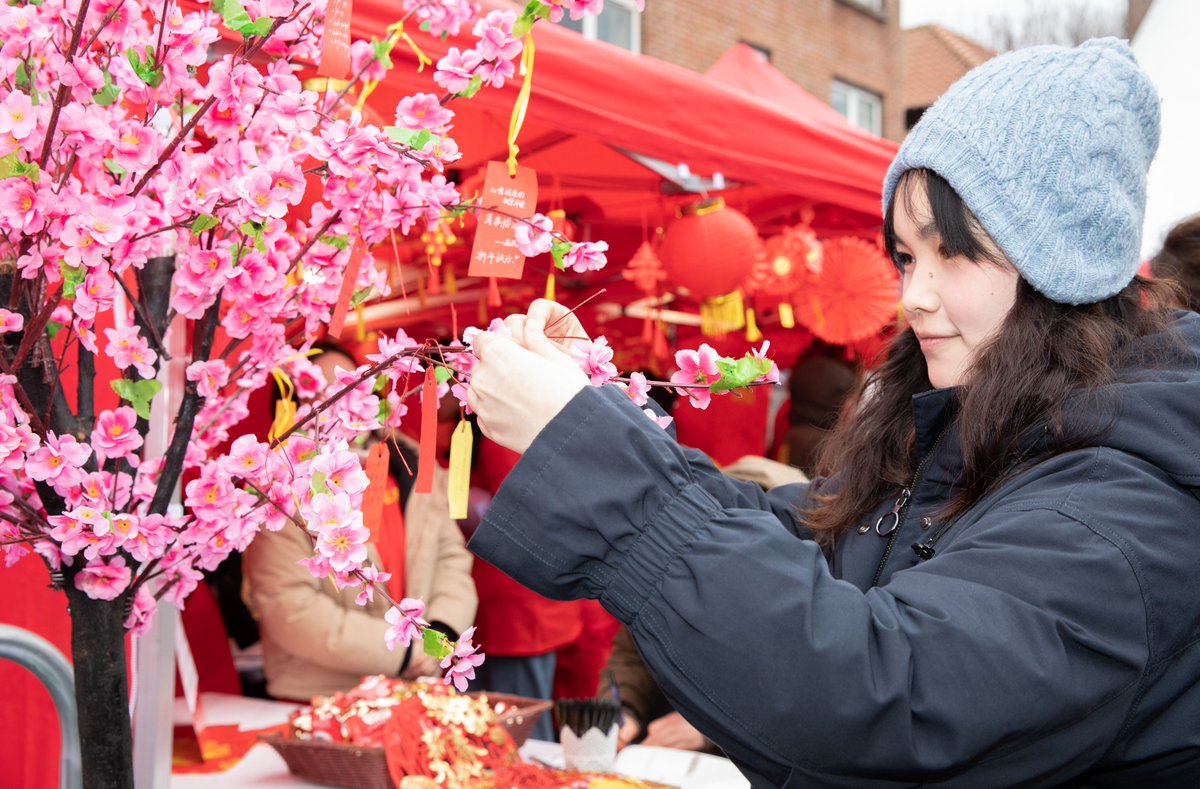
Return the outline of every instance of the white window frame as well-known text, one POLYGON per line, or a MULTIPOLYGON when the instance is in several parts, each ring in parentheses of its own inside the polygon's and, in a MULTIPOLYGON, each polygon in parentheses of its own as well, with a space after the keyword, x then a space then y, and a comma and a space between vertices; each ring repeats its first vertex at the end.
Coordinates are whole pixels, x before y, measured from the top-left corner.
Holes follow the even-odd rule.
MULTIPOLYGON (((606 5, 618 5, 628 10, 631 16, 631 38, 629 50, 637 55, 641 53, 641 15, 636 8, 636 0, 606 0, 606 5)), ((590 15, 582 18, 582 35, 586 38, 592 40, 598 40, 598 17, 590 15)))
POLYGON ((830 104, 836 108, 833 101, 833 95, 836 90, 841 89, 846 93, 846 118, 853 125, 878 136, 882 136, 883 110, 883 100, 881 95, 848 82, 835 78, 831 82, 830 95, 830 104), (866 125, 863 118, 859 117, 859 110, 861 99, 866 99, 876 107, 875 119, 877 123, 872 125, 866 125))

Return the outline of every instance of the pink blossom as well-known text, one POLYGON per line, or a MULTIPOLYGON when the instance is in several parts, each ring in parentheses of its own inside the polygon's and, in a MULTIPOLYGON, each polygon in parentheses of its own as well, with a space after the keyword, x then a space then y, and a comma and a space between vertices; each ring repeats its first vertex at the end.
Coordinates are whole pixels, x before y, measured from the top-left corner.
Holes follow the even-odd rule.
POLYGON ((91 434, 91 443, 100 463, 104 464, 107 459, 128 457, 143 444, 143 438, 135 429, 137 417, 132 407, 123 406, 113 410, 106 410, 99 415, 95 428, 91 434))
POLYGON ((316 108, 317 94, 311 90, 298 93, 280 95, 275 97, 274 110, 271 115, 280 130, 287 133, 293 133, 299 131, 310 131, 315 128, 319 120, 316 108))
POLYGON ((344 441, 339 446, 322 448, 322 452, 313 459, 309 466, 309 473, 314 476, 322 474, 324 483, 333 494, 344 493, 350 496, 357 496, 366 489, 368 481, 356 455, 347 449, 344 441))
POLYGON ((441 104, 437 96, 426 93, 418 93, 404 98, 397 104, 395 121, 396 125, 408 129, 424 129, 441 133, 448 129, 453 118, 453 112, 441 104))
MULTIPOLYGON (((767 373, 755 380, 764 381, 775 384, 779 384, 780 376, 779 369, 776 363, 772 361, 771 366, 767 373)), ((768 359, 767 355, 770 345, 770 341, 768 340, 763 343, 760 349, 751 349, 752 354, 755 358, 764 359, 768 359)))
POLYGON ((373 601, 374 597, 375 584, 384 584, 391 578, 391 574, 386 572, 381 571, 373 565, 365 565, 360 572, 361 578, 363 586, 362 590, 356 598, 356 604, 360 606, 364 606, 373 601))
POLYGON ((475 23, 472 33, 480 39, 476 45, 476 49, 484 61, 502 60, 507 62, 520 53, 523 47, 521 42, 513 38, 512 30, 518 14, 512 10, 494 10, 475 23))
POLYGON ((453 652, 442 660, 440 666, 446 671, 442 681, 448 685, 452 683, 461 692, 465 692, 468 686, 468 681, 475 678, 474 668, 484 663, 484 655, 477 652, 478 647, 470 642, 476 628, 472 626, 462 633, 455 646, 453 652))
POLYGON ((705 388, 697 387, 681 388, 677 390, 679 394, 687 396, 693 406, 702 410, 707 408, 711 400, 711 393, 707 386, 719 380, 721 376, 717 363, 720 355, 710 345, 702 344, 698 351, 682 350, 676 353, 675 360, 680 369, 670 377, 673 383, 690 384, 703 384, 705 388))
POLYGON ((157 353, 149 348, 148 341, 140 335, 138 326, 131 324, 123 328, 105 329, 104 332, 108 340, 105 353, 114 359, 118 369, 124 370, 132 365, 144 379, 155 378, 156 372, 153 366, 157 359, 157 353))
POLYGON ((93 599, 102 600, 112 600, 122 594, 129 585, 132 577, 131 569, 126 567, 125 558, 116 555, 108 563, 98 559, 90 562, 75 575, 75 587, 93 599))
POLYGON ((608 249, 608 242, 601 241, 599 242, 580 242, 572 246, 571 250, 564 255, 563 263, 566 268, 579 273, 603 269, 607 262, 605 253, 608 249))
POLYGON ((18 469, 26 464, 26 453, 33 451, 38 447, 39 441, 26 424, 18 424, 8 410, 0 410, 0 468, 18 469))
POLYGON ((15 140, 22 140, 32 134, 37 122, 37 115, 29 95, 19 90, 11 90, 0 105, 0 134, 10 134, 15 140))
POLYGON ((197 361, 188 366, 185 373, 187 380, 197 382, 197 392, 206 399, 216 398, 222 388, 228 383, 229 369, 221 359, 206 361, 197 361))
POLYGON ((145 584, 139 586, 134 598, 130 613, 124 623, 124 627, 134 635, 141 635, 148 629, 157 603, 154 597, 145 584))
POLYGON ((261 73, 250 63, 241 63, 231 68, 232 56, 227 56, 210 67, 208 87, 211 95, 217 99, 215 107, 218 111, 243 106, 252 106, 260 96, 263 79, 261 73))
POLYGON ((340 494, 336 496, 320 495, 314 497, 312 507, 316 518, 308 524, 310 529, 316 526, 317 535, 316 550, 328 559, 330 566, 334 571, 343 572, 359 565, 367 558, 367 542, 370 538, 370 531, 362 525, 362 512, 350 510, 348 495, 340 494))
POLYGON ((403 598, 398 605, 393 605, 385 615, 385 619, 390 625, 385 636, 389 650, 393 650, 397 644, 403 647, 408 647, 414 638, 420 636, 424 629, 430 626, 421 617, 425 610, 425 605, 421 600, 413 598, 403 598))
POLYGON ((646 408, 642 411, 661 428, 665 429, 673 422, 673 418, 670 416, 659 416, 652 408, 646 408))
POLYGON ((73 487, 83 480, 85 473, 82 468, 91 454, 91 447, 81 443, 72 435, 66 434, 60 436, 49 430, 42 446, 30 455, 25 466, 26 473, 34 480, 50 482, 57 487, 73 487))
POLYGON ((507 79, 512 79, 515 73, 515 64, 511 61, 499 60, 501 61, 485 61, 478 66, 476 73, 481 77, 481 85, 493 88, 501 88, 507 79))
POLYGON ((626 393, 637 406, 644 406, 648 401, 650 387, 644 374, 640 372, 634 372, 630 374, 630 381, 626 389, 626 393))
POLYGON ((535 213, 531 218, 523 222, 517 222, 515 229, 515 236, 518 248, 522 254, 531 257, 546 253, 551 249, 554 239, 551 233, 553 222, 549 217, 535 213))
POLYGON ((260 10, 266 16, 276 18, 289 16, 293 8, 293 0, 260 0, 260 10))
MULTIPOLYGON (((573 0, 573 2, 568 2, 565 1, 561 4, 570 9, 570 18, 573 20, 579 20, 586 16, 597 16, 603 12, 604 0, 573 0)), ((639 4, 639 10, 642 9, 641 3, 645 0, 638 0, 639 4)))
POLYGON ((45 223, 45 205, 36 186, 27 178, 8 178, 0 181, 0 218, 15 230, 33 233, 41 230, 45 223))
POLYGON ((254 434, 247 434, 241 436, 234 441, 227 455, 220 461, 222 469, 229 475, 245 479, 252 479, 260 473, 265 465, 269 447, 266 443, 259 442, 254 434))
POLYGON ((478 52, 472 49, 462 53, 457 47, 450 47, 445 56, 437 62, 437 69, 433 78, 435 82, 450 93, 458 93, 466 89, 476 69, 483 59, 478 52))
POLYGON ((0 334, 21 331, 24 326, 24 318, 21 314, 12 312, 6 309, 0 308, 0 334))
POLYGON ((593 386, 600 386, 617 376, 618 370, 612 362, 613 350, 608 346, 606 337, 600 337, 594 341, 574 340, 570 349, 571 355, 589 377, 593 386))

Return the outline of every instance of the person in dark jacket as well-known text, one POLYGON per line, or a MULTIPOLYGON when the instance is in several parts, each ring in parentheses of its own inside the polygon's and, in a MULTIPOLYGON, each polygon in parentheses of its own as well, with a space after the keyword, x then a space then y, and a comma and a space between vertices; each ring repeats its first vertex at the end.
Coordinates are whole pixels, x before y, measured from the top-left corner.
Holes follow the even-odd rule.
POLYGON ((1147 169, 1158 142, 1159 99, 1125 43, 1104 38, 1072 49, 1039 46, 996 57, 956 83, 907 136, 883 184, 884 238, 901 273, 905 325, 865 384, 866 396, 842 416, 820 466, 826 478, 767 492, 726 479, 698 454, 680 447, 614 387, 595 387, 545 334, 582 336, 566 309, 543 300, 509 323, 515 336, 480 335, 470 397, 484 433, 523 454, 469 545, 474 552, 549 598, 595 597, 632 632, 642 657, 676 709, 734 760, 754 786, 1189 787, 1200 784, 1200 317, 1168 308, 1170 285, 1136 277, 1147 169))

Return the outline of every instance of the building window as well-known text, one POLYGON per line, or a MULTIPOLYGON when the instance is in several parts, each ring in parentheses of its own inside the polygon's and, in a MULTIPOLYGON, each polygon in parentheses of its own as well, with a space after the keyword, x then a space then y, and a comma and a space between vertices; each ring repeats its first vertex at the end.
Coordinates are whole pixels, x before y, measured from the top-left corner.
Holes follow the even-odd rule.
POLYGON ((763 62, 770 63, 772 58, 772 50, 766 47, 743 39, 741 42, 750 48, 763 62))
POLYGON ((571 20, 569 13, 565 14, 560 24, 583 34, 586 38, 604 41, 629 50, 636 53, 640 51, 640 15, 636 9, 636 0, 607 0, 600 16, 589 16, 579 20, 571 20))
POLYGON ((882 99, 880 95, 836 79, 832 82, 830 94, 830 104, 834 109, 845 117, 850 123, 878 136, 882 136, 882 99))

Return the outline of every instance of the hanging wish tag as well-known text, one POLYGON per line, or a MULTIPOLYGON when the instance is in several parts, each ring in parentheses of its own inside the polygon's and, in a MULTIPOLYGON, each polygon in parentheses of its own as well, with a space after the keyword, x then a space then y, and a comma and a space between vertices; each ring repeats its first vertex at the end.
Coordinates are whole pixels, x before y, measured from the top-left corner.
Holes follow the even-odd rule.
POLYGON ((323 21, 324 29, 321 51, 318 66, 318 75, 338 79, 347 79, 350 74, 351 39, 350 28, 353 0, 328 0, 323 21))
POLYGON ((379 441, 371 447, 364 468, 368 481, 368 485, 363 495, 362 505, 363 523, 370 532, 372 540, 378 540, 381 528, 385 491, 388 479, 388 449, 385 441, 379 441))
POLYGON ((336 338, 341 334, 357 280, 359 270, 366 251, 366 244, 359 238, 353 244, 344 274, 337 302, 335 303, 329 325, 329 337, 336 338))
POLYGON ((492 277, 521 279, 525 258, 517 247, 515 232, 519 219, 528 219, 535 213, 538 187, 536 171, 519 165, 515 177, 510 177, 506 163, 491 161, 488 166, 480 199, 480 209, 476 211, 477 224, 468 275, 472 277, 492 277))
POLYGON ((419 446, 418 469, 413 492, 420 494, 432 493, 434 468, 437 464, 436 450, 437 416, 437 384, 433 366, 426 367, 424 380, 422 385, 421 424, 419 446))
POLYGON ((473 445, 473 433, 470 423, 461 419, 452 436, 450 450, 448 494, 450 518, 460 520, 467 519, 470 482, 471 460, 473 445))

